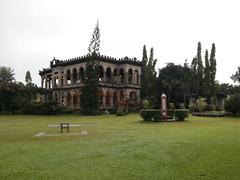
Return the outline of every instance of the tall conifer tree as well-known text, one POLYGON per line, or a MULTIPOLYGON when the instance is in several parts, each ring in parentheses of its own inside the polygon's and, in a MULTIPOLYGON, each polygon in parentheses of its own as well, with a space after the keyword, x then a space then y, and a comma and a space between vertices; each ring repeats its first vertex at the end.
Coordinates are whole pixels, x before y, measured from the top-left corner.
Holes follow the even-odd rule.
POLYGON ((97 60, 97 55, 101 53, 99 53, 100 43, 100 34, 98 22, 94 30, 90 44, 88 49, 90 57, 89 58, 86 63, 86 73, 84 81, 84 85, 82 89, 81 101, 81 105, 83 114, 89 115, 90 114, 96 114, 98 109, 99 109, 100 103, 99 105, 98 88, 99 87, 98 80, 99 82, 98 77, 99 64, 97 60))
POLYGON ((147 94, 147 90, 148 86, 147 88, 148 83, 147 72, 147 68, 148 58, 147 54, 146 45, 144 45, 143 48, 142 66, 141 81, 141 98, 144 99, 146 98, 147 94))
POLYGON ((215 45, 213 42, 212 47, 209 61, 210 71, 210 84, 211 96, 214 96, 215 94, 215 85, 216 69, 216 56, 215 58, 216 50, 215 45))
POLYGON ((197 80, 196 78, 197 82, 196 93, 200 95, 201 95, 202 90, 203 86, 203 77, 204 69, 202 61, 201 52, 202 48, 201 47, 201 42, 198 43, 197 56, 197 80))

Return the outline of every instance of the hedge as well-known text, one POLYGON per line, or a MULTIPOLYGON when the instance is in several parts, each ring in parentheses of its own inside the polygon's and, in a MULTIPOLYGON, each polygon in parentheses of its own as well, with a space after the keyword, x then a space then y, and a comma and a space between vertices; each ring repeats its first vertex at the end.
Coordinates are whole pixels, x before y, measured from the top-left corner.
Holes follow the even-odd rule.
POLYGON ((167 115, 170 116, 174 117, 175 116, 175 112, 174 109, 168 109, 167 111, 167 115))
POLYGON ((143 119, 145 121, 156 121, 154 122, 161 121, 162 119, 162 111, 159 109, 145 109, 140 111, 140 115, 143 119))
POLYGON ((189 110, 185 109, 176 109, 175 112, 175 117, 177 121, 183 121, 187 116, 188 118, 189 110))

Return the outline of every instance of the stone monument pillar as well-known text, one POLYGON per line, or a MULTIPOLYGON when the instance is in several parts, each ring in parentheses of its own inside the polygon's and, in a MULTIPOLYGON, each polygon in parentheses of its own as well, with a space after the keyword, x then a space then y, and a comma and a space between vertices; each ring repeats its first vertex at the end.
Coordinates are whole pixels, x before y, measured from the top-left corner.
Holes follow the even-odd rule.
POLYGON ((161 96, 161 107, 163 115, 164 116, 168 115, 167 114, 167 96, 163 93, 161 96))

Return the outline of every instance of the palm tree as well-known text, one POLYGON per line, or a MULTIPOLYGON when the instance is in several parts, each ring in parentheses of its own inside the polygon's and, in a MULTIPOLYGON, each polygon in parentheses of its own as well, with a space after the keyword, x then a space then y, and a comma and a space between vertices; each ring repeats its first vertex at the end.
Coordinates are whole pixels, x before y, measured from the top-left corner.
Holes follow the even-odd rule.
POLYGON ((11 82, 14 80, 15 80, 14 75, 14 70, 13 70, 9 67, 2 66, 2 68, 0 65, 0 82, 6 83, 11 82))

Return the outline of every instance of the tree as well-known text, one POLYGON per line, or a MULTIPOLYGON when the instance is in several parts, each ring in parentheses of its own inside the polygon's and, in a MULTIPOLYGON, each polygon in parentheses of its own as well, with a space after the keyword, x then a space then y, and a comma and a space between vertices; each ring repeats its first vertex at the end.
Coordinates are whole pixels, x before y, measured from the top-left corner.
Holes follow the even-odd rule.
POLYGON ((148 82, 147 77, 147 67, 148 59, 147 54, 146 45, 144 45, 143 48, 142 66, 141 81, 141 91, 140 96, 141 94, 141 99, 145 99, 147 95, 147 86, 148 82))
POLYGON ((208 55, 208 50, 206 50, 205 53, 205 61, 204 76, 204 85, 203 83, 204 88, 202 93, 206 98, 207 104, 209 104, 211 100, 211 94, 210 87, 211 89, 210 82, 211 84, 210 73, 211 73, 210 68, 209 60, 208 55))
POLYGON ((99 55, 100 41, 100 36, 99 32, 98 21, 97 24, 94 30, 90 44, 88 49, 91 56, 89 58, 86 63, 86 73, 84 85, 82 89, 81 102, 82 110, 83 114, 88 115, 92 114, 93 115, 98 113, 99 106, 100 106, 98 94, 99 81, 98 77, 99 71, 99 63, 96 59, 98 53, 99 55))
POLYGON ((215 94, 215 83, 216 69, 217 71, 216 66, 216 56, 215 58, 216 50, 215 45, 213 42, 209 61, 210 66, 209 64, 210 70, 210 86, 211 96, 214 96, 215 94))
POLYGON ((197 89, 196 94, 201 94, 202 90, 203 80, 204 67, 203 66, 201 54, 201 42, 198 43, 197 56, 197 80, 196 78, 197 82, 197 89))
POLYGON ((231 78, 234 82, 236 82, 240 83, 240 67, 239 65, 237 72, 236 70, 235 74, 232 75, 231 78))
POLYGON ((193 93, 197 93, 197 85, 198 87, 197 82, 198 84, 197 79, 197 59, 198 58, 194 57, 191 64, 191 92, 193 93))
POLYGON ((82 102, 81 103, 83 114, 87 115, 92 114, 92 115, 96 114, 98 109, 99 109, 99 105, 98 88, 98 64, 97 67, 93 60, 88 60, 86 64, 86 75, 84 85, 82 89, 82 93, 81 98, 82 102))
POLYGON ((2 68, 0 65, 0 82, 6 83, 11 82, 14 80, 15 80, 14 75, 14 70, 13 70, 9 67, 2 66, 2 68))
POLYGON ((93 33, 92 36, 88 49, 88 53, 91 55, 95 54, 99 54, 100 46, 100 33, 98 20, 93 33))
POLYGON ((32 79, 31 76, 30 71, 27 71, 26 74, 25 78, 25 82, 28 84, 31 84, 32 83, 32 79))
POLYGON ((143 49, 143 53, 142 64, 143 64, 141 78, 141 98, 144 99, 148 99, 151 104, 154 105, 156 100, 156 73, 157 75, 155 68, 157 60, 158 59, 154 59, 154 50, 155 49, 151 48, 150 53, 149 60, 147 56, 146 46, 144 45, 143 49))
POLYGON ((191 83, 189 79, 191 72, 186 62, 185 62, 184 66, 178 65, 173 64, 175 63, 168 63, 167 66, 159 70, 159 74, 157 83, 158 91, 158 98, 160 101, 160 97, 163 92, 167 94, 169 103, 174 103, 178 108, 183 101, 184 103, 185 97, 189 91, 189 88, 191 83))

